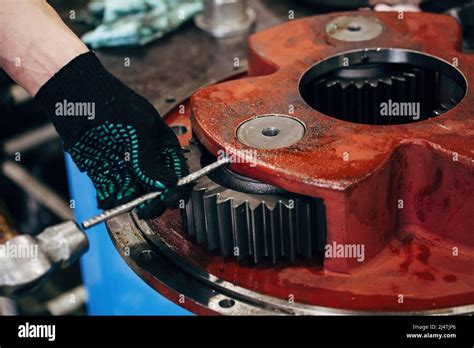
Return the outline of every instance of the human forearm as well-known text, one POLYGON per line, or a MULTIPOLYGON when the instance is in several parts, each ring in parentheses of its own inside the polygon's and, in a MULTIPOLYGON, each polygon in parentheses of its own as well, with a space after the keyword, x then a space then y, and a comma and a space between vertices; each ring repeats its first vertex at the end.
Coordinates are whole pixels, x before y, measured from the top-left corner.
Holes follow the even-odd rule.
POLYGON ((63 22, 54 10, 43 0, 0 0, 0 66, 19 84, 34 96, 42 85, 71 60, 81 54, 89 50, 81 41, 63 22))
POLYGON ((176 207, 180 199, 188 199, 190 187, 176 187, 177 181, 188 173, 186 161, 177 138, 151 104, 109 73, 93 53, 70 31, 51 7, 44 0, 0 0, 0 66, 35 98, 36 108, 48 116, 63 140, 65 149, 70 154, 81 171, 87 172, 97 190, 98 207, 105 209, 127 202, 147 192, 160 190, 164 192, 160 199, 148 203, 137 211, 142 218, 155 218, 167 209, 176 207))

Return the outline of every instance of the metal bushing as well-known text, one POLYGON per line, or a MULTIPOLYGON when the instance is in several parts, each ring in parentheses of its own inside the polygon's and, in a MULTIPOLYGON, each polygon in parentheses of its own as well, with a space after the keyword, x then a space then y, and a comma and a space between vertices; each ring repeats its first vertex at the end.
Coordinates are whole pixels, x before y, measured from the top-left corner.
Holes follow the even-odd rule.
POLYGON ((342 41, 354 42, 370 40, 379 36, 383 30, 383 26, 381 22, 374 17, 359 15, 353 15, 351 16, 344 16, 338 17, 331 21, 326 26, 326 31, 327 35, 335 39, 342 41))
POLYGON ((195 22, 198 27, 208 33, 212 36, 218 38, 226 38, 240 36, 249 32, 252 28, 256 18, 256 14, 254 10, 248 6, 247 0, 205 0, 203 13, 195 17, 195 22))
POLYGON ((303 123, 295 118, 289 116, 276 114, 274 115, 261 115, 246 121, 237 128, 237 139, 242 143, 250 147, 258 149, 275 149, 287 147, 295 144, 302 139, 305 133, 305 127, 303 123))

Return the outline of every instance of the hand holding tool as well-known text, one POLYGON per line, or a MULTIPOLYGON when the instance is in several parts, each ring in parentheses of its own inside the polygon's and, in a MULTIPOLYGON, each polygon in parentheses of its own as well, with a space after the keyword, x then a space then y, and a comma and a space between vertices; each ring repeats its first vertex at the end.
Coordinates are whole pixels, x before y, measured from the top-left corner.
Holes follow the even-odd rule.
MULTIPOLYGON (((112 218, 127 212, 149 200, 155 199, 161 195, 161 192, 153 192, 142 196, 136 199, 106 211, 96 216, 82 222, 82 228, 87 229, 93 227, 102 222, 107 221, 112 218)), ((187 185, 204 176, 205 176, 214 170, 230 162, 230 158, 225 157, 179 180, 177 186, 182 186, 187 185)))
MULTIPOLYGON (((19 235, 7 241, 7 245, 0 245, 3 249, 5 255, 0 256, 0 295, 15 295, 33 289, 40 284, 51 274, 53 270, 66 268, 86 252, 89 246, 87 236, 75 221, 67 221, 62 223, 49 227, 35 237, 27 235, 19 235), (13 248, 25 250, 21 257, 14 255, 8 255, 7 251, 13 248)), ((160 196, 162 192, 152 192, 102 213, 82 222, 82 229, 88 229, 124 213, 128 212, 146 202, 160 196)), ((204 176, 223 165, 230 162, 229 158, 225 157, 179 180, 177 186, 187 185, 204 176)))

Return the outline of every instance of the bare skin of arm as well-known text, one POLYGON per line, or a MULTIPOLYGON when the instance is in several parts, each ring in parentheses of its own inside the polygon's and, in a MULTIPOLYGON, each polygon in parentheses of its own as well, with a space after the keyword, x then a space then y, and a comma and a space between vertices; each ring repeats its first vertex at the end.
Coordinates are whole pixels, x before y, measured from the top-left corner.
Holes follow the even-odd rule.
POLYGON ((35 96, 39 89, 57 72, 70 61, 79 55, 89 51, 87 47, 64 23, 52 7, 44 0, 0 0, 0 67, 5 70, 8 75, 27 91, 30 95, 35 96))

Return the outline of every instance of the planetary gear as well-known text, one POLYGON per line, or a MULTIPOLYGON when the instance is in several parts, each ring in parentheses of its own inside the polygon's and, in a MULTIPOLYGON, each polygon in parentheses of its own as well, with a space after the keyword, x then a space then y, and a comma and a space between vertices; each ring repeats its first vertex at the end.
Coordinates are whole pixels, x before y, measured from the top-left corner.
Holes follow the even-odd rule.
POLYGON ((368 124, 391 124, 413 122, 409 117, 380 117, 381 105, 385 103, 417 103, 421 106, 419 112, 421 120, 442 114, 455 106, 463 96, 461 93, 446 97, 442 95, 446 87, 440 88, 441 84, 447 83, 437 71, 413 66, 409 64, 395 64, 391 63, 379 64, 373 64, 369 63, 340 68, 329 72, 321 76, 312 83, 312 101, 319 111, 346 121, 368 124))
MULTIPOLYGON (((322 200, 289 193, 281 193, 277 195, 248 193, 251 189, 247 183, 244 193, 225 186, 207 176, 197 181, 190 198, 185 208, 181 210, 183 218, 185 234, 199 244, 206 245, 209 251, 218 251, 222 257, 235 257, 240 261, 250 258, 255 264, 267 259, 273 263, 282 260, 294 261, 299 257, 306 259, 321 258, 324 249, 325 239, 325 212, 322 200)), ((202 160, 201 150, 195 145, 189 146, 188 161, 191 171, 198 170, 201 166, 202 160)), ((261 193, 261 184, 253 180, 256 192, 261 193)), ((225 177, 230 177, 228 168, 225 177)), ((211 176, 217 179, 219 175, 211 176)))

